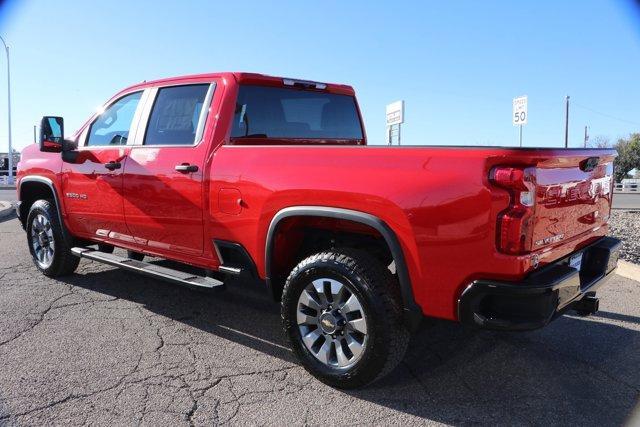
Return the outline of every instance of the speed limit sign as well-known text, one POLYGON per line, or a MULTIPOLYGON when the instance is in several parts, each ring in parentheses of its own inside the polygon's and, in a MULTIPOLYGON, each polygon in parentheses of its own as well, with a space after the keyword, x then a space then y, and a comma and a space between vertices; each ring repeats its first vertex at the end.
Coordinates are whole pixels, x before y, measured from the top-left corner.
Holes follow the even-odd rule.
POLYGON ((513 99, 513 103, 512 122, 514 126, 521 126, 527 124, 528 117, 527 106, 527 96, 521 96, 513 99))

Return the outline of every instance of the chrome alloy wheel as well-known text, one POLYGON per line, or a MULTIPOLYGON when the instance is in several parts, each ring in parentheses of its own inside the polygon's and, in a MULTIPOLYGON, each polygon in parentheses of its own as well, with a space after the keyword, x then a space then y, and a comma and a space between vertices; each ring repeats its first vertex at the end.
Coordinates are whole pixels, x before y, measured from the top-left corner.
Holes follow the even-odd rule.
POLYGON ((304 288, 298 300, 297 311, 297 323, 305 346, 317 359, 327 366, 340 369, 349 368, 359 360, 363 353, 367 339, 367 323, 364 309, 355 294, 348 289, 346 285, 336 280, 327 278, 321 278, 315 280, 304 288))
POLYGON ((43 214, 38 214, 33 220, 31 226, 31 241, 34 251, 36 261, 41 268, 46 269, 52 265, 55 251, 55 242, 52 227, 50 222, 43 214))

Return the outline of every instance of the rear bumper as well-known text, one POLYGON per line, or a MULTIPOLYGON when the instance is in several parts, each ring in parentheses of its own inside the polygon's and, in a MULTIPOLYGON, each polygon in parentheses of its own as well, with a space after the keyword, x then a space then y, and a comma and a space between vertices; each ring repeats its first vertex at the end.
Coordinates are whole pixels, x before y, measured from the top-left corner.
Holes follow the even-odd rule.
POLYGON ((594 243, 558 261, 532 272, 522 282, 505 282, 490 280, 476 280, 465 289, 458 300, 458 317, 463 324, 481 328, 503 330, 529 330, 542 327, 587 296, 593 294, 615 271, 619 255, 620 240, 610 237, 603 237, 594 243), (580 271, 569 266, 569 258, 582 253, 582 265, 580 271))

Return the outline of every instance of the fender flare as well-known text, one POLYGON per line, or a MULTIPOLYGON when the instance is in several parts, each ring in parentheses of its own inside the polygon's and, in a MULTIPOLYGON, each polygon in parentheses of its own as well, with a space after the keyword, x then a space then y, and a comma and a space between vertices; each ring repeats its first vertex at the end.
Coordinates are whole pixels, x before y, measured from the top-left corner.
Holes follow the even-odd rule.
MULTIPOLYGON (((52 180, 48 178, 40 176, 34 175, 27 175, 20 180, 18 187, 18 192, 20 204, 22 201, 22 185, 27 182, 36 182, 45 185, 49 187, 53 195, 56 206, 56 209, 59 221, 66 233, 66 228, 64 224, 61 208, 61 204, 59 198, 52 180)), ((25 214, 24 223, 26 227, 26 221, 27 219, 25 214)))
POLYGON ((402 248, 395 232, 381 219, 373 215, 364 212, 340 208, 320 206, 294 206, 285 208, 276 213, 269 226, 266 239, 265 250, 265 281, 273 295, 274 289, 271 281, 272 259, 275 235, 282 220, 295 216, 309 216, 342 219, 360 223, 372 227, 380 233, 388 246, 394 260, 402 299, 404 321, 413 330, 418 326, 423 316, 422 311, 415 301, 411 281, 402 248))

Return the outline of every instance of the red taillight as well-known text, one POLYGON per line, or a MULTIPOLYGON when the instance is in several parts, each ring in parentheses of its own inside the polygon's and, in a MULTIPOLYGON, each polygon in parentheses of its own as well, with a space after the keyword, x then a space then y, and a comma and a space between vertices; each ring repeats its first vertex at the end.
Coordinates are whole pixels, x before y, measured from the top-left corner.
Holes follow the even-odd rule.
POLYGON ((511 167, 497 167, 492 170, 491 178, 494 183, 505 188, 521 190, 527 190, 528 188, 525 183, 525 172, 523 169, 511 167))
POLYGON ((490 175, 490 181, 498 186, 509 190, 510 196, 510 206, 498 215, 497 248, 502 252, 510 254, 522 254, 529 250, 531 241, 533 213, 533 208, 535 197, 534 168, 528 168, 500 166, 492 169, 490 175))

